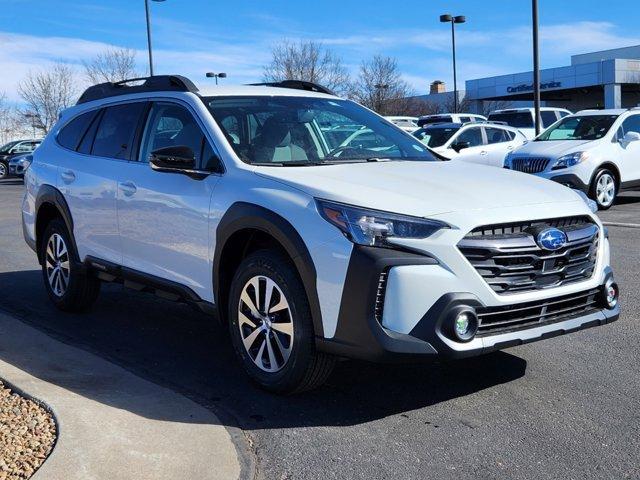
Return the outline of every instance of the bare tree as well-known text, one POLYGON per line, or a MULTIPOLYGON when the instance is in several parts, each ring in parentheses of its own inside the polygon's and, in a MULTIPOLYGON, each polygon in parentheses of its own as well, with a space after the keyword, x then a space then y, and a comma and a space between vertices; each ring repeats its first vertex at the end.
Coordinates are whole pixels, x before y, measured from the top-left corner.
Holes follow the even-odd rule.
POLYGON ((511 101, 505 100, 494 100, 490 101, 484 101, 482 107, 482 115, 487 116, 493 111, 497 110, 504 109, 512 108, 513 104, 511 101))
POLYGON ((11 104, 8 100, 5 93, 0 92, 0 146, 10 141, 26 137, 31 135, 31 130, 29 127, 26 117, 20 112, 16 106, 11 104))
MULTIPOLYGON (((457 113, 469 113, 472 105, 472 102, 466 97, 459 98, 457 107, 457 113)), ((443 104, 444 113, 454 113, 455 107, 456 107, 455 103, 454 92, 451 92, 450 96, 449 94, 443 104)))
POLYGON ((113 48, 98 54, 91 60, 83 63, 85 71, 85 77, 90 84, 96 84, 106 82, 115 82, 127 79, 135 78, 140 76, 136 68, 136 54, 135 50, 124 48, 113 48))
POLYGON ((286 80, 301 80, 316 83, 325 86, 339 94, 348 92, 350 84, 350 78, 339 57, 320 43, 312 41, 302 41, 295 43, 285 40, 272 48, 272 61, 264 67, 263 78, 265 82, 276 82, 286 80))
POLYGON ((410 97, 415 94, 402 78, 395 58, 377 55, 361 64, 360 72, 351 92, 351 97, 367 107, 383 115, 404 114, 410 97))
POLYGON ((51 129, 57 120, 61 111, 73 104, 77 95, 75 76, 71 67, 65 64, 60 63, 47 70, 36 72, 29 72, 26 78, 19 83, 18 92, 25 104, 24 116, 29 116, 33 125, 45 134, 51 129))

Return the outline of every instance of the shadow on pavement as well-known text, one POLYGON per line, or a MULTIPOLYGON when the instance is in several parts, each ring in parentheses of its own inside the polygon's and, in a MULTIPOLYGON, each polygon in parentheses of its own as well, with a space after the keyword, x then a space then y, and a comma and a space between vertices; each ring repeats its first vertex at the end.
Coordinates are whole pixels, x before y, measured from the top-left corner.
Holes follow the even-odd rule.
POLYGON ((16 185, 21 185, 24 183, 22 178, 10 178, 6 179, 0 180, 0 186, 5 185, 9 186, 11 185, 15 186, 16 185))
POLYGON ((630 193, 624 193, 616 198, 614 206, 618 206, 627 205, 640 204, 640 192, 632 192, 634 193, 628 192, 630 193))
MULTIPOLYGON (((264 393, 251 385, 236 362, 226 334, 212 319, 183 304, 168 302, 149 295, 127 290, 117 285, 105 285, 93 311, 86 314, 67 314, 59 312, 50 304, 42 284, 41 271, 32 270, 0 273, 0 308, 56 338, 99 355, 150 381, 172 388, 216 412, 224 424, 228 422, 247 430, 312 426, 354 425, 432 405, 515 380, 524 376, 527 361, 507 353, 501 352, 462 361, 423 365, 376 365, 352 361, 341 362, 325 386, 315 391, 291 397, 281 397, 264 393)), ((5 358, 6 352, 0 350, 2 359, 38 377, 45 373, 33 370, 41 363, 23 357, 5 358)), ((137 402, 134 413, 147 417, 157 413, 157 409, 137 402)), ((117 405, 119 395, 101 395, 96 401, 114 402, 114 406, 126 409, 132 405, 117 405)), ((78 379, 70 378, 62 387, 74 391, 78 385, 78 379)), ((177 413, 176 422, 185 420, 177 413)))

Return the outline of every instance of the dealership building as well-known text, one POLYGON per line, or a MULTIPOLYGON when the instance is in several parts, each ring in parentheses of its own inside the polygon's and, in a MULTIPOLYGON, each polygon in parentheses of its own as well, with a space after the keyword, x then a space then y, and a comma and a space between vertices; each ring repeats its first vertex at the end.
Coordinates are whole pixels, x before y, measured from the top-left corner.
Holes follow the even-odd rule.
MULTIPOLYGON (((640 45, 571 56, 571 65, 541 70, 541 98, 545 106, 566 108, 572 111, 596 108, 628 108, 640 105, 640 45)), ((459 92, 460 97, 470 102, 472 113, 480 113, 488 102, 507 104, 512 107, 531 106, 533 101, 533 71, 467 80, 464 91, 459 92)), ((432 94, 418 97, 419 99, 443 105, 448 97, 452 99, 453 92, 436 92, 432 85, 432 94)))

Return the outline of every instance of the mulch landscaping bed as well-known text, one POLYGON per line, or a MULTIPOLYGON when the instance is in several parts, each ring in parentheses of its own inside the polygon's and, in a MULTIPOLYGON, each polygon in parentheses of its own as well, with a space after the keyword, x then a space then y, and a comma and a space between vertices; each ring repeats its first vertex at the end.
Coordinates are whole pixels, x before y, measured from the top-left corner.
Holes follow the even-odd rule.
POLYGON ((35 401, 25 398, 10 390, 7 386, 0 382, 0 480, 20 480, 30 478, 45 460, 53 448, 56 438, 56 425, 52 414, 35 401))

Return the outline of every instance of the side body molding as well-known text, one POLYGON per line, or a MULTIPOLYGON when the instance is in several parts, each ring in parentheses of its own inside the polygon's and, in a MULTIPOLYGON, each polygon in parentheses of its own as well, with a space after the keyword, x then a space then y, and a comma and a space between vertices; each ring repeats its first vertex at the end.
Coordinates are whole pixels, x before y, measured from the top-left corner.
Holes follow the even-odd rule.
MULTIPOLYGON (((272 211, 254 204, 242 202, 237 202, 230 207, 222 218, 216 231, 216 244, 214 253, 213 272, 213 286, 215 302, 220 307, 221 303, 219 299, 228 293, 228 285, 221 285, 221 271, 222 253, 229 239, 236 233, 246 229, 254 229, 268 234, 277 240, 284 248, 293 261, 303 283, 310 307, 316 337, 323 337, 323 330, 322 318, 316 285, 317 273, 311 256, 302 238, 289 221, 272 211)), ((224 318, 226 312, 219 311, 220 318, 224 318)))

